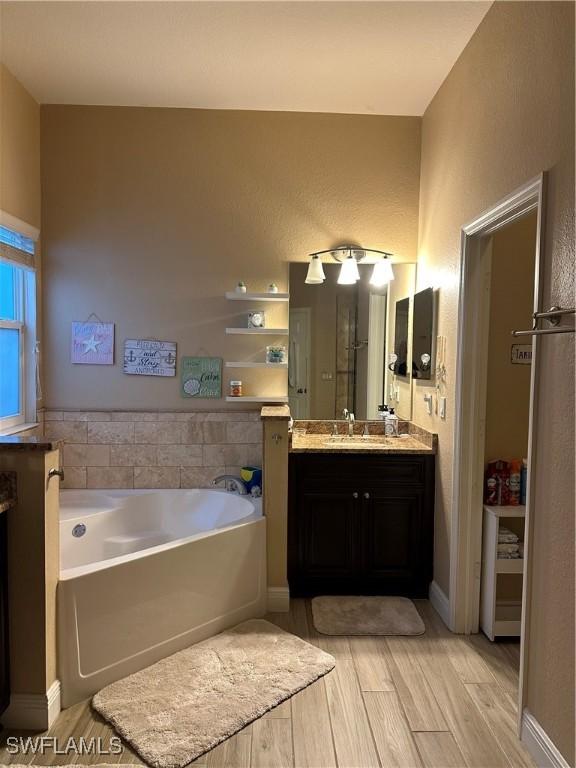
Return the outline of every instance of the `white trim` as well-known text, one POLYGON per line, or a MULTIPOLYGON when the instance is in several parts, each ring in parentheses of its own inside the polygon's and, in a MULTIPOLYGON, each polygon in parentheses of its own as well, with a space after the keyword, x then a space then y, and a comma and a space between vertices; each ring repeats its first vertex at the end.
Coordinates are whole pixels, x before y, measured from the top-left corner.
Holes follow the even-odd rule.
POLYGON ((9 706, 1 718, 4 727, 13 729, 43 731, 48 729, 55 721, 61 711, 61 688, 59 680, 55 680, 46 693, 42 694, 12 694, 9 706))
POLYGON ((20 234, 30 238, 35 242, 39 239, 40 230, 33 226, 4 211, 0 209, 0 225, 17 232, 20 234))
POLYGON ((429 590, 429 598, 432 605, 446 626, 452 631, 450 609, 450 602, 446 594, 440 587, 436 581, 432 581, 429 590))
POLYGON ((289 587, 268 587, 267 592, 267 611, 281 613, 288 612, 290 605, 289 587))
MULTIPOLYGON (((461 257, 456 384, 455 400, 456 404, 453 474, 454 480, 450 537, 451 548, 450 573, 450 623, 453 631, 468 633, 476 630, 478 621, 479 573, 482 515, 474 513, 475 503, 481 503, 482 476, 478 469, 478 435, 482 428, 482 414, 479 400, 482 390, 481 361, 477 354, 476 343, 470 344, 470 338, 477 338, 477 323, 483 320, 483 309, 481 300, 482 278, 477 267, 480 250, 479 240, 536 209, 538 220, 536 247, 534 305, 535 311, 540 307, 543 240, 545 174, 541 174, 464 226, 461 233, 461 257)), ((536 386, 539 363, 537 336, 533 339, 533 347, 528 462, 528 477, 535 462, 535 442, 533 435, 537 397, 536 386)), ((527 565, 529 559, 530 523, 530 483, 528 483, 526 522, 525 567, 523 621, 525 617, 529 587, 527 565)), ((522 692, 524 670, 521 674, 520 687, 522 692)))
POLYGON ((570 768, 569 764, 565 759, 534 716, 525 708, 522 715, 521 730, 521 741, 525 746, 539 768, 570 768))
POLYGON ((29 423, 20 424, 16 426, 0 430, 0 437, 4 437, 13 435, 36 428, 36 427, 40 426, 40 422, 31 422, 29 423))

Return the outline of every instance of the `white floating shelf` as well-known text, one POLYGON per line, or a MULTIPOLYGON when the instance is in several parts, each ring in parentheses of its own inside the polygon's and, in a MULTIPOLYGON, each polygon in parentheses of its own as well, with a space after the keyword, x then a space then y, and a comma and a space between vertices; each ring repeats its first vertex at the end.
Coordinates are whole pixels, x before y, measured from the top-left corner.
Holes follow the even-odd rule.
POLYGON ((289 332, 287 328, 226 328, 226 335, 234 334, 238 335, 242 334, 253 335, 273 335, 277 336, 282 335, 288 335, 289 332))
POLYGON ((280 369, 288 369, 288 363, 278 363, 256 362, 252 362, 248 361, 246 362, 226 362, 224 367, 231 368, 257 368, 280 369))
POLYGON ((523 566, 524 562, 522 558, 496 558, 496 573, 506 573, 523 574, 523 566))
POLYGON ((226 298, 230 300, 268 302, 289 302, 289 294, 287 293, 241 293, 234 291, 225 293, 226 298))
POLYGON ((494 506, 484 505, 484 509, 497 517, 525 517, 526 508, 524 505, 508 506, 494 506))
POLYGON ((227 396, 226 399, 227 402, 237 402, 235 401, 258 403, 275 403, 279 404, 284 403, 288 403, 288 396, 279 396, 275 397, 267 396, 227 396))

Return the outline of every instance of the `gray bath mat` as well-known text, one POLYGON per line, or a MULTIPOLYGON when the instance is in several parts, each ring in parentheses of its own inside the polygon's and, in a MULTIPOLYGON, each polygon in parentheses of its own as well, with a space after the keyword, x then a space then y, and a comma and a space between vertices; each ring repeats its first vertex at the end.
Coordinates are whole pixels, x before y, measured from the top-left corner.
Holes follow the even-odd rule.
POLYGON ((180 768, 233 734, 255 719, 333 669, 335 662, 333 657, 295 636, 264 620, 250 620, 160 661, 148 668, 106 687, 92 698, 92 706, 115 727, 119 734, 131 744, 145 761, 156 768, 180 768))
POLYGON ((425 632, 424 624, 411 600, 404 597, 374 596, 323 596, 312 599, 313 623, 318 632, 328 635, 419 635, 425 632))

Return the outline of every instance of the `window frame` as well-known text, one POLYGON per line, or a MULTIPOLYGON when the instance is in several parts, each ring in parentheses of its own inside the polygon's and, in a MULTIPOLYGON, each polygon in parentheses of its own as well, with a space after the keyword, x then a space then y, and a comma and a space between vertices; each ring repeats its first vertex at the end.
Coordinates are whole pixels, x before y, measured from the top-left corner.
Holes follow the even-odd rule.
POLYGON ((19 370, 20 376, 19 413, 4 417, 0 416, 0 434, 8 434, 16 432, 36 422, 37 414, 37 366, 38 362, 35 358, 37 349, 37 329, 36 325, 37 309, 35 254, 39 232, 32 227, 0 211, 0 224, 21 236, 31 237, 35 245, 31 266, 29 252, 11 248, 0 251, 0 261, 14 267, 16 279, 14 286, 14 319, 0 318, 0 327, 19 331, 19 370), (14 258, 11 258, 10 251, 14 251, 14 258))

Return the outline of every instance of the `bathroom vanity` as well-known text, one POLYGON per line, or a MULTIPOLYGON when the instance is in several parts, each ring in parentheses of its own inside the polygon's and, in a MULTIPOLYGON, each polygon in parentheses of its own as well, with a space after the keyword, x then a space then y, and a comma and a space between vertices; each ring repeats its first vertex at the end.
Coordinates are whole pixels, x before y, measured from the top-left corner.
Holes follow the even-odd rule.
POLYGON ((308 596, 326 594, 390 594, 426 598, 432 575, 434 497, 434 472, 436 436, 417 429, 403 422, 404 436, 389 438, 376 434, 362 436, 363 424, 357 422, 354 436, 330 434, 331 423, 319 422, 295 423, 289 457, 289 515, 288 576, 291 596, 308 596))

